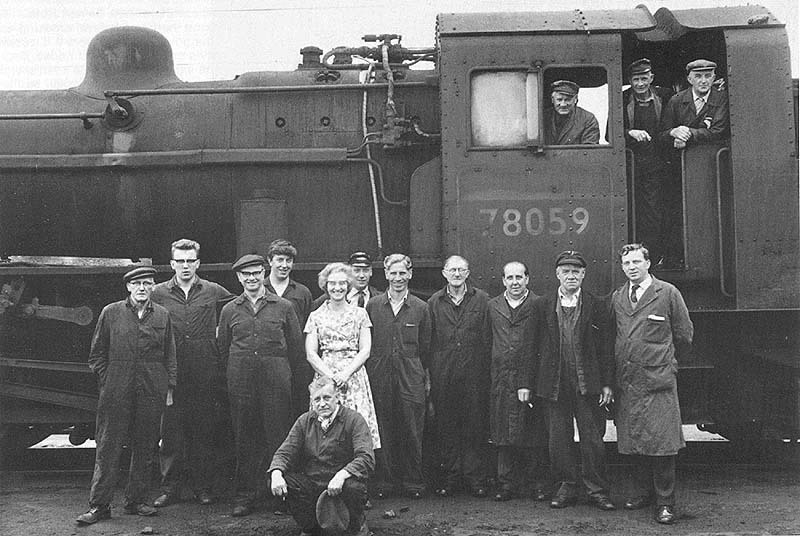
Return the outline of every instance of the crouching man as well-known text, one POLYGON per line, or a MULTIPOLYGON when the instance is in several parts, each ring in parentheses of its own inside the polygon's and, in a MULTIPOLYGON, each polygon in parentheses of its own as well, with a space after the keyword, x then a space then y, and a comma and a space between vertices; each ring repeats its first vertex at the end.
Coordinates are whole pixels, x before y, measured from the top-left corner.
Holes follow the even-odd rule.
POLYGON ((344 533, 361 536, 370 534, 363 511, 367 496, 367 479, 375 464, 370 430, 364 418, 355 411, 340 405, 333 380, 321 376, 309 385, 312 410, 300 416, 294 424, 285 440, 275 453, 269 469, 272 493, 279 497, 285 497, 291 513, 301 529, 300 536, 307 536, 321 533, 332 534, 338 523, 330 521, 328 513, 330 509, 322 503, 339 502, 341 514, 337 520, 341 528, 342 518, 348 519, 344 533), (316 514, 322 510, 326 514, 324 519, 316 514))

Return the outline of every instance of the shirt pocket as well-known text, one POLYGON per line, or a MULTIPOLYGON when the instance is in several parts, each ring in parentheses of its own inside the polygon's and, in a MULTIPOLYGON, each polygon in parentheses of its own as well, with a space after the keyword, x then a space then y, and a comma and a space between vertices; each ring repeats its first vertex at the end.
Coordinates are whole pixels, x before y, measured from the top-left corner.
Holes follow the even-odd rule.
POLYGON ((283 342, 283 326, 281 321, 275 320, 264 320, 262 325, 263 331, 263 338, 268 343, 281 345, 283 342))

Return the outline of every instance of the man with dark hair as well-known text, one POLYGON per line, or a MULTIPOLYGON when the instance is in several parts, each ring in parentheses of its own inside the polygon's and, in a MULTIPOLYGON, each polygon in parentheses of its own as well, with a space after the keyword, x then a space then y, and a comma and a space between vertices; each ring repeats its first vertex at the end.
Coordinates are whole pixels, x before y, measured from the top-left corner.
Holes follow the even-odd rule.
POLYGON ((333 380, 327 377, 319 377, 309 387, 312 409, 299 417, 274 455, 268 471, 272 493, 277 497, 284 497, 295 520, 301 528, 300 536, 310 536, 318 532, 323 521, 317 517, 315 505, 319 505, 322 493, 342 500, 347 509, 347 535, 366 536, 370 534, 363 508, 367 497, 367 479, 374 466, 373 445, 369 428, 365 420, 358 412, 341 405, 333 380))
POLYGON ((534 499, 545 500, 544 482, 538 476, 546 462, 547 433, 542 407, 533 407, 531 378, 528 373, 533 345, 533 303, 539 297, 528 290, 529 276, 527 266, 520 262, 512 261, 503 266, 502 274, 505 292, 489 301, 489 316, 492 332, 490 411, 491 440, 497 448, 497 476, 499 488, 494 498, 498 501, 508 501, 520 492, 523 485, 530 484, 534 486, 534 499))
POLYGON ((175 275, 169 280, 153 287, 152 300, 169 311, 175 335, 179 378, 172 405, 166 407, 162 418, 159 454, 162 478, 162 493, 154 502, 154 506, 163 507, 180 500, 180 486, 188 483, 200 504, 207 505, 213 502, 211 491, 213 480, 213 440, 215 431, 212 427, 214 421, 209 417, 215 414, 213 391, 219 380, 219 356, 215 338, 219 306, 234 296, 222 286, 196 276, 200 263, 200 245, 194 240, 181 239, 172 243, 170 264, 175 275))
POLYGON ((236 452, 236 497, 232 515, 238 517, 250 514, 260 491, 264 468, 289 430, 293 419, 291 390, 293 372, 304 357, 302 332, 292 303, 267 291, 264 285, 265 259, 259 255, 247 254, 231 265, 245 292, 222 308, 218 330, 217 343, 226 368, 236 452))
POLYGON ((632 151, 633 157, 632 167, 634 174, 632 181, 634 192, 634 235, 637 240, 646 244, 656 253, 656 258, 660 259, 663 253, 662 204, 662 194, 669 176, 662 152, 659 146, 659 126, 663 111, 674 92, 670 89, 653 85, 654 76, 650 59, 642 58, 633 62, 629 67, 629 79, 631 87, 623 92, 624 112, 623 116, 626 147, 632 151))
POLYGON ((446 260, 442 273, 447 282, 445 287, 433 294, 427 302, 432 324, 430 373, 432 406, 434 407, 440 458, 445 472, 444 483, 436 492, 442 496, 451 495, 463 482, 475 497, 487 497, 485 457, 488 441, 488 399, 491 346, 491 332, 488 319, 488 296, 486 292, 467 284, 470 269, 467 260, 454 254, 446 260))
POLYGON ((534 373, 537 395, 544 400, 547 408, 549 427, 549 451, 554 477, 561 484, 549 505, 554 508, 564 508, 577 502, 579 481, 578 466, 573 442, 575 421, 580 438, 581 481, 591 503, 602 510, 614 510, 615 506, 610 499, 604 459, 605 447, 603 441, 606 425, 606 409, 613 399, 614 362, 605 338, 608 327, 606 307, 603 301, 581 288, 587 264, 583 256, 578 251, 563 251, 556 259, 556 277, 560 284, 558 288, 534 303, 533 356, 537 356, 539 361, 534 373))
POLYGON ((598 144, 600 136, 599 125, 595 115, 582 108, 577 106, 579 87, 577 83, 567 80, 558 80, 551 85, 550 97, 553 106, 545 111, 544 126, 546 145, 553 145, 598 144))
POLYGON ((110 505, 118 475, 118 467, 123 444, 131 446, 131 458, 124 504, 124 513, 145 516, 156 515, 156 509, 147 504, 160 417, 177 383, 177 366, 172 326, 168 311, 150 300, 156 271, 150 266, 132 269, 123 278, 129 293, 129 298, 107 305, 101 312, 94 332, 88 361, 90 369, 99 377, 100 391, 97 410, 96 435, 96 457, 89 501, 90 510, 76 518, 79 524, 92 524, 111 517, 110 505))
POLYGON ((635 465, 634 494, 623 506, 627 509, 637 509, 652 504, 656 505, 655 518, 661 524, 672 524, 675 519, 675 462, 678 451, 685 446, 677 389, 677 362, 691 351, 693 325, 681 294, 672 284, 657 279, 649 274, 650 262, 648 249, 639 244, 628 244, 620 250, 621 266, 629 281, 613 293, 611 302, 616 328, 617 409, 616 418, 619 453, 632 456, 635 465))
POLYGON ((369 376, 380 432, 382 446, 377 455, 376 488, 379 497, 398 484, 410 498, 420 498, 425 490, 422 468, 422 444, 426 404, 426 390, 431 330, 430 316, 426 303, 409 292, 409 283, 413 276, 412 260, 404 254, 391 254, 384 259, 384 272, 389 285, 387 292, 371 298, 366 307, 373 329, 371 354, 365 365, 369 376))
MULTIPOLYGON (((293 303, 298 319, 301 331, 304 327, 312 306, 312 296, 310 290, 304 285, 294 280, 290 276, 298 253, 295 246, 286 239, 276 239, 270 243, 267 252, 267 258, 270 268, 269 275, 265 282, 266 289, 271 292, 293 303)), ((308 409, 308 395, 307 386, 313 377, 313 371, 306 361, 302 360, 294 371, 292 385, 292 399, 294 416, 298 416, 308 409)))

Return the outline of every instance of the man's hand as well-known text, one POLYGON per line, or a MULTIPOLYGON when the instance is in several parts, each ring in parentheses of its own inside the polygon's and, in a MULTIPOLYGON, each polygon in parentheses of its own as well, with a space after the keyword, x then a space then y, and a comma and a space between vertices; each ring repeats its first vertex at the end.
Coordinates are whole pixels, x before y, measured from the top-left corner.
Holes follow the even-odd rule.
POLYGON ((670 130, 670 136, 685 143, 688 142, 691 137, 691 132, 689 127, 681 125, 670 130))
POLYGON ((280 470, 274 470, 271 474, 271 490, 272 494, 278 497, 283 497, 288 494, 288 490, 287 485, 280 470))
POLYGON ((673 139, 673 145, 675 149, 685 149, 686 147, 686 142, 677 139, 673 139))
POLYGON ((173 388, 169 387, 167 392, 165 405, 168 406, 172 406, 174 402, 173 388))
POLYGON ((599 406, 604 407, 614 402, 613 392, 611 388, 607 386, 603 386, 602 393, 600 396, 599 402, 599 406))
POLYGON ((643 130, 638 130, 634 129, 627 132, 635 141, 640 142, 647 142, 651 141, 651 137, 647 131, 643 130))
POLYGON ((329 495, 334 496, 338 495, 342 490, 345 480, 350 476, 348 472, 343 469, 334 475, 334 476, 329 482, 327 489, 329 495))
POLYGON ((530 389, 525 388, 521 388, 517 390, 518 400, 522 403, 530 403, 531 397, 531 393, 530 389))

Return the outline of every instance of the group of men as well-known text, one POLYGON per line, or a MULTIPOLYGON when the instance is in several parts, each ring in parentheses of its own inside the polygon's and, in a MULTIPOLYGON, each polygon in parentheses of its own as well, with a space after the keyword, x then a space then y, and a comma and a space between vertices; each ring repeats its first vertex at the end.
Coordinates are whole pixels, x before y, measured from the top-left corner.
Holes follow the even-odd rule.
POLYGON ((77 518, 85 525, 108 518, 122 444, 131 446, 131 464, 123 511, 148 517, 158 512, 147 500, 156 444, 161 436, 162 493, 153 504, 162 508, 180 499, 180 487, 188 484, 199 504, 212 504, 213 465, 208 417, 214 387, 224 378, 230 405, 236 456, 234 516, 248 515, 265 489, 284 500, 305 534, 315 534, 335 512, 347 512, 342 530, 367 535, 363 511, 367 503, 367 479, 375 499, 396 491, 417 499, 428 491, 423 469, 423 435, 436 437, 432 466, 441 470, 434 492, 444 497, 465 488, 477 497, 487 497, 490 474, 488 444, 497 446, 497 501, 511 499, 530 483, 538 500, 547 500, 548 478, 540 471, 549 456, 555 488, 550 504, 555 509, 575 504, 583 487, 591 503, 603 510, 613 510, 603 459, 606 418, 613 414, 617 422, 619 452, 636 456, 635 493, 624 505, 633 510, 654 503, 658 522, 674 521, 675 454, 683 445, 676 384, 677 356, 689 350, 693 328, 684 302, 676 288, 649 275, 649 251, 638 243, 623 247, 619 259, 629 282, 604 301, 581 288, 587 264, 580 252, 564 251, 554 262, 559 286, 541 298, 528 291, 529 271, 523 262, 508 262, 503 268, 504 293, 494 298, 469 283, 469 263, 461 256, 448 257, 441 272, 447 283, 426 302, 408 292, 414 269, 408 255, 391 254, 382 261, 389 288, 383 293, 370 286, 373 262, 367 253, 355 252, 349 262, 360 270, 348 294, 351 304, 365 307, 373 326, 373 346, 367 364, 383 448, 374 451, 364 417, 339 405, 331 379, 320 378, 308 385, 301 328, 313 305, 309 289, 289 277, 298 251, 286 240, 273 241, 266 257, 245 254, 232 265, 244 290, 238 297, 219 285, 198 277, 200 245, 184 238, 171 244, 173 278, 156 285, 154 267, 138 267, 123 276, 130 296, 103 308, 95 330, 88 363, 100 380, 96 460, 88 511, 77 518), (580 434, 581 475, 573 447, 573 418, 580 434))
MULTIPOLYGON (((649 247, 654 259, 670 268, 682 263, 682 246, 680 242, 681 208, 681 176, 679 151, 696 144, 721 140, 729 137, 729 118, 727 93, 717 87, 716 62, 700 59, 689 62, 685 69, 689 87, 675 94, 672 89, 653 85, 655 78, 651 61, 645 57, 631 63, 628 69, 630 87, 623 92, 625 146, 633 153, 633 199, 635 210, 635 239, 649 247)), ((553 145, 598 144, 600 137, 598 121, 592 113, 578 106, 579 85, 569 80, 558 80, 551 85, 552 108, 545 115, 545 144, 553 145)))

